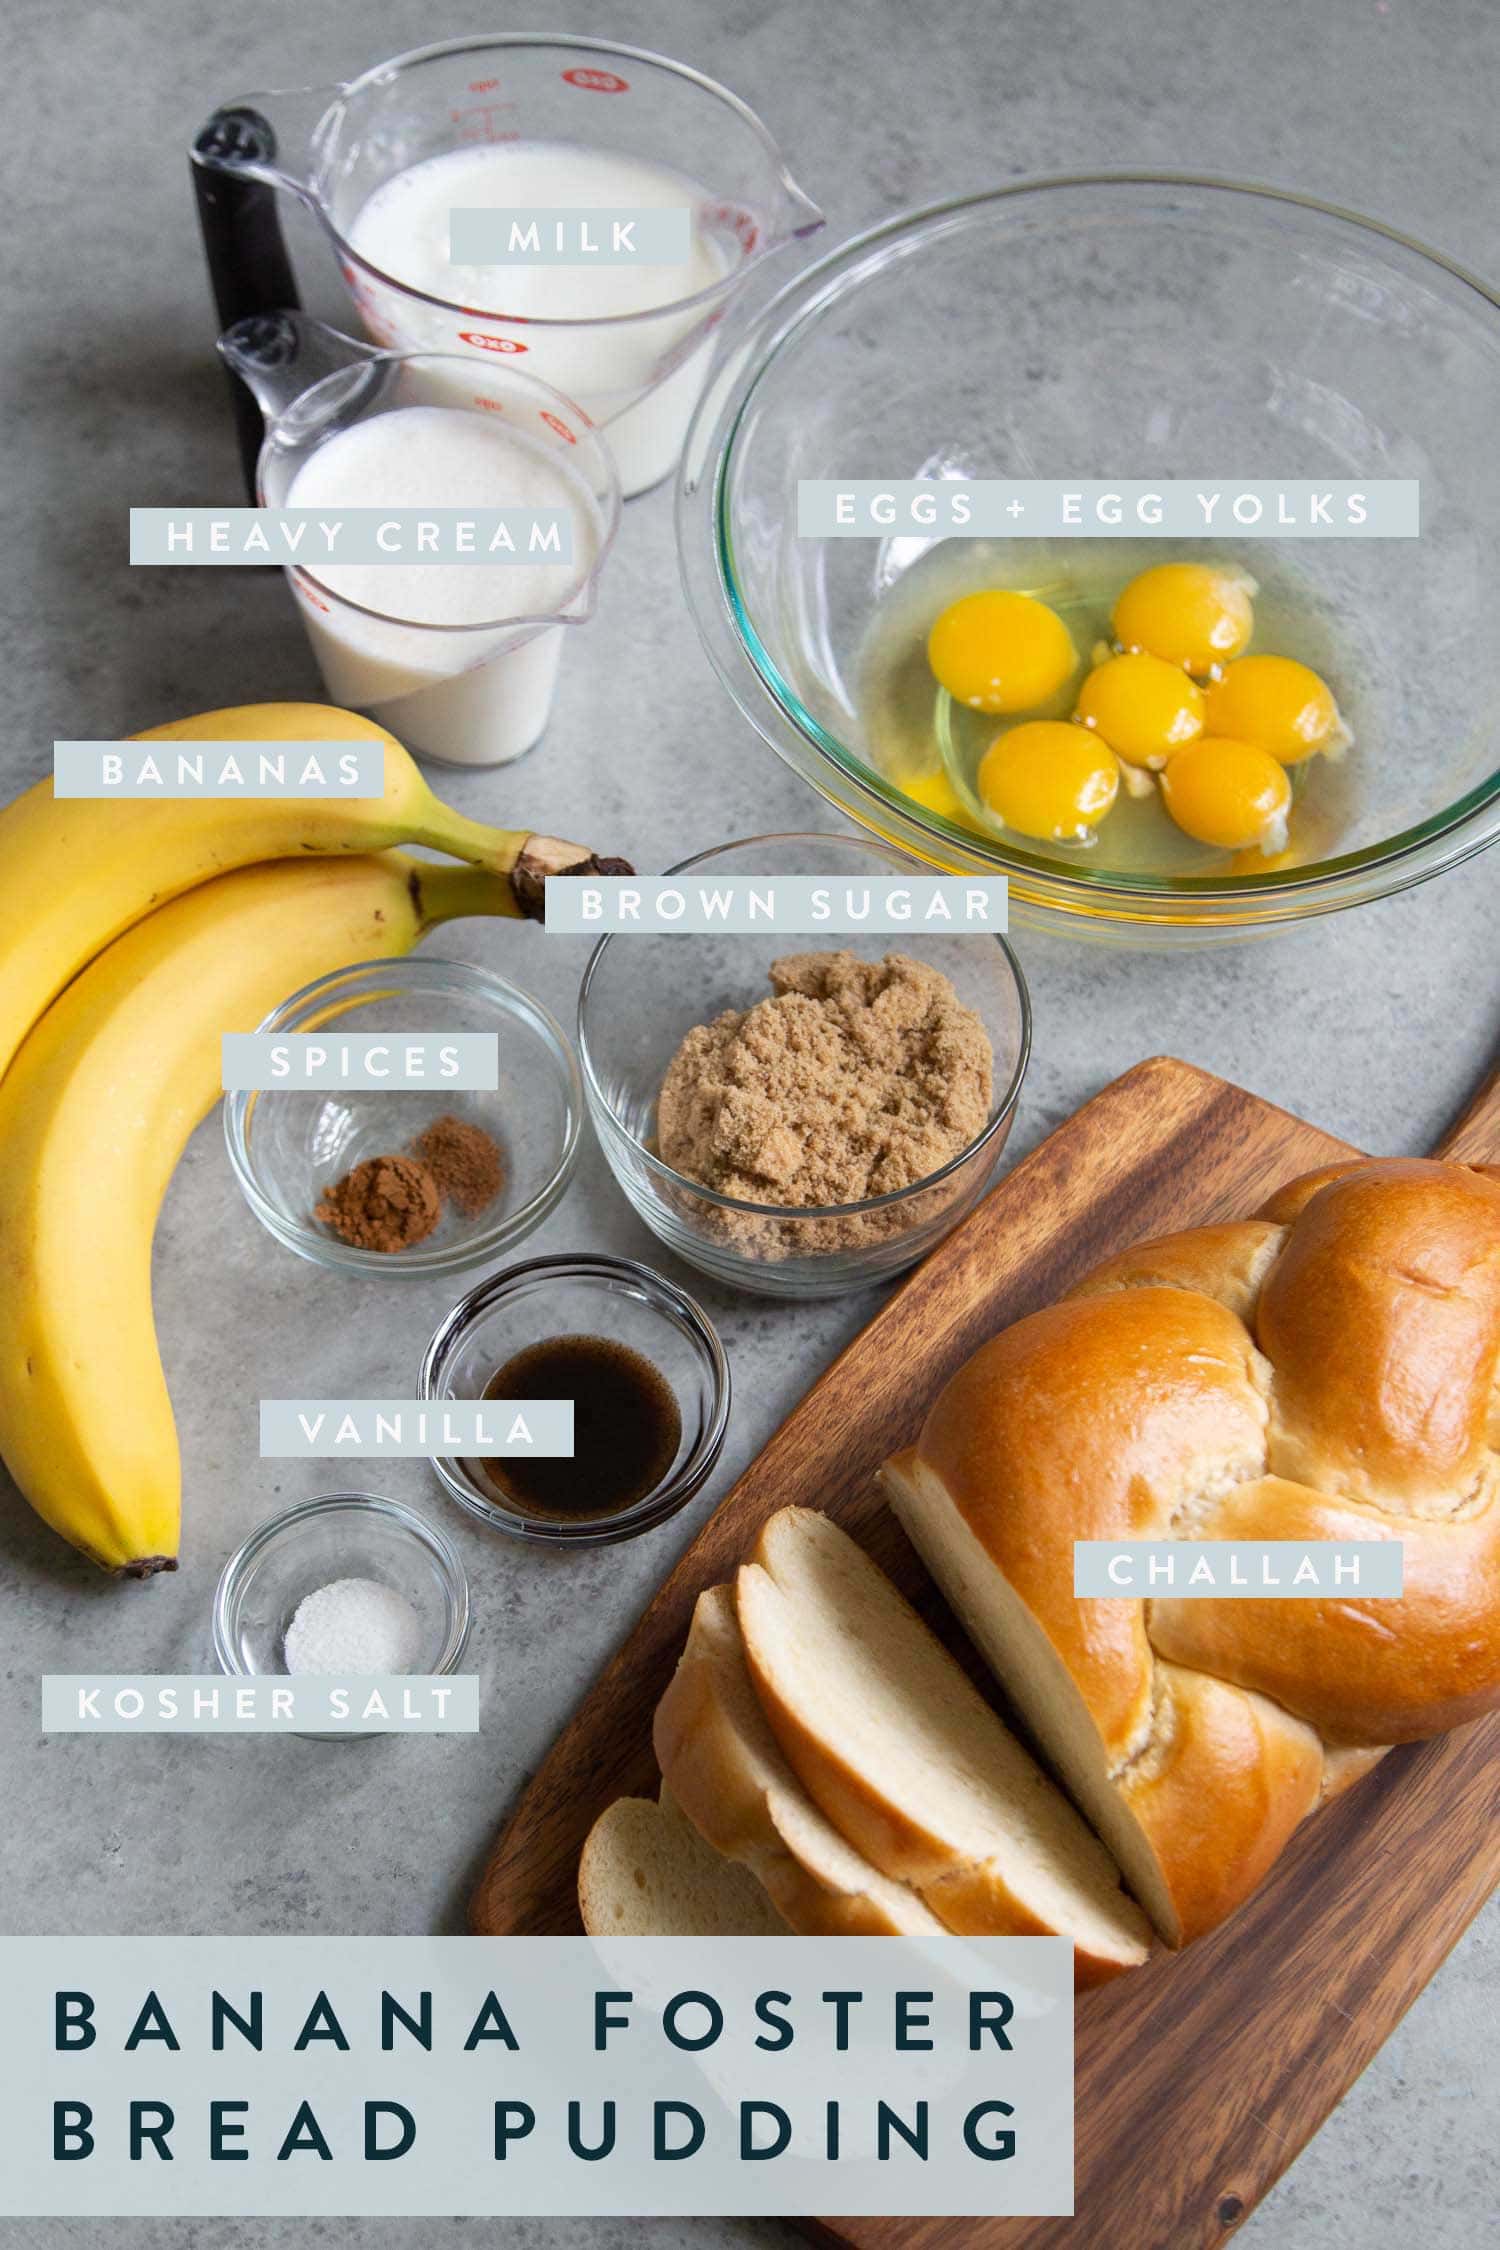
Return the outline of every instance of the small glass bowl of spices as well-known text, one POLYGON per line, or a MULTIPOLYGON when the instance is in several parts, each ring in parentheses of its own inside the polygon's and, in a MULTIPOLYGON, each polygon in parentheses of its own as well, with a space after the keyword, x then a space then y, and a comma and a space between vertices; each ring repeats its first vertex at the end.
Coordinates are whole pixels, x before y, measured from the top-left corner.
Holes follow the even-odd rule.
POLYGON ((675 1515, 703 1485, 721 1455, 728 1423, 731 1391, 728 1361, 712 1322, 690 1295, 643 1264, 610 1256, 581 1254, 535 1259, 479 1283, 451 1312, 432 1338, 419 1375, 419 1395, 426 1400, 571 1399, 574 1409, 574 1453, 568 1458, 435 1459, 433 1466, 448 1492, 477 1519, 519 1538, 556 1546, 609 1544, 634 1537, 675 1515))
MULTIPOLYGON (((214 1599, 213 1642, 219 1667, 229 1676, 448 1674, 458 1669, 468 1638, 470 1614, 467 1578, 457 1553, 441 1529, 401 1501, 364 1492, 327 1494, 295 1505, 264 1522, 226 1562, 214 1599)), ((340 1734, 319 1739, 364 1739, 340 1734)))
POLYGON ((292 1085, 225 1096, 225 1132, 234 1173, 254 1213, 277 1240, 306 1259, 345 1270, 408 1276, 457 1272, 513 1250, 557 1205, 577 1164, 583 1111, 580 1073, 567 1037, 546 1009, 519 988, 478 965, 417 955, 333 972, 293 995, 260 1024, 262 1035, 317 1035, 335 1056, 349 1037, 377 1036, 397 1069, 402 1038, 480 1033, 499 1041, 499 1085, 493 1090, 445 1090, 439 1074, 430 1083, 309 1089, 292 1085))

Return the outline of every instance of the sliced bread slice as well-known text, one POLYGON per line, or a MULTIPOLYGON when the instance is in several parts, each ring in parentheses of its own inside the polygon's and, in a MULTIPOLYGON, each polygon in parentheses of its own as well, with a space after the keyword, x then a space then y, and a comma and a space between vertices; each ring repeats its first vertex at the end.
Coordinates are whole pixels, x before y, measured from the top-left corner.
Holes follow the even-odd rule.
POLYGON ((764 1714, 747 1665, 731 1588, 721 1585, 699 1595, 683 1656, 655 1714, 654 1741, 658 1765, 680 1809, 714 1849, 751 1870, 795 1932, 822 1935, 943 1935, 944 1926, 908 1885, 888 1878, 861 1856, 823 1816, 791 1769, 764 1714))
POLYGON ((787 1935, 787 1925, 749 1871, 713 1852, 663 1789, 661 1799, 621 1798, 610 1805, 594 1824, 582 1850, 578 1878, 579 1906, 585 1930, 592 1937, 656 1935, 686 1936, 787 1935))
POLYGON ((885 1875, 913 1886, 948 1929, 963 1934, 1060 1934, 1073 1940, 1077 1983, 1095 1984, 1145 1960, 1151 1929, 1106 1850, 888 1579, 828 1517, 789 1508, 770 1519, 737 1582, 737 1615, 756 1692, 788 1761, 829 1821, 885 1875))

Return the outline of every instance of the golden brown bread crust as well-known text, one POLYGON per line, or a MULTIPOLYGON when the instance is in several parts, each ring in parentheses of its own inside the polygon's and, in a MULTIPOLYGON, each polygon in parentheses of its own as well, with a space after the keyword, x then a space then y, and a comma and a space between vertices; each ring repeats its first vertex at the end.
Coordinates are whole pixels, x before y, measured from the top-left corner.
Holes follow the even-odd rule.
MULTIPOLYGON (((1006 1882, 995 1861, 955 1863, 951 1845, 895 1811, 873 1791, 859 1770, 840 1759, 776 1697, 773 1685, 751 1661, 757 1685, 790 1763, 829 1819, 856 1847, 900 1880, 910 1884, 949 1933, 965 1935, 1055 1936, 1055 1926, 1040 1919, 1006 1882)), ((1074 1985, 1081 1991, 1109 1981, 1136 1962, 1091 1951, 1074 1938, 1074 1985)))
POLYGON ((659 1768, 676 1801, 713 1847, 727 1856, 743 1858, 762 1841, 763 1809, 758 1792, 725 1784, 725 1772, 737 1770, 710 1672, 700 1657, 705 1604, 716 1603, 728 1590, 714 1587, 698 1597, 683 1654, 653 1717, 653 1746, 659 1768))
POLYGON ((1144 1286, 1068 1298, 992 1338, 951 1380, 929 1415, 916 1448, 922 1462, 942 1483, 997 1566, 1036 1617, 1086 1697, 1113 1764, 1123 1764, 1141 1748, 1151 1725, 1153 1665, 1144 1607, 1138 1600, 1075 1601, 1072 1548, 1076 1539, 1149 1539, 1170 1536, 1179 1511, 1196 1502, 1207 1481, 1255 1474, 1264 1457, 1265 1372, 1244 1325, 1214 1300, 1184 1289, 1144 1286))
POLYGON ((773 1859, 767 1858, 761 1881, 791 1929, 799 1935, 856 1936, 897 1936, 909 1933, 884 1911, 877 1897, 866 1891, 836 1892, 819 1883, 788 1850, 773 1859))
MULTIPOLYGON (((1316 1736, 1259 1696, 1245 1694, 1208 1674, 1162 1662, 1155 1667, 1164 1716, 1164 1739, 1121 1775, 1117 1785, 1145 1834, 1166 1880, 1179 1921, 1172 1942, 1181 1945, 1215 1927, 1255 1889, 1297 1825, 1318 1802, 1323 1758, 1316 1736)), ((1186 1606, 1215 1609, 1215 1601, 1186 1606)))
POLYGON ((1500 1188, 1463 1167, 1411 1160, 1369 1165, 1331 1181, 1305 1204, 1263 1286, 1255 1314, 1256 1337, 1278 1371, 1267 1464, 1274 1473, 1332 1494, 1368 1501, 1386 1513, 1446 1517, 1489 1503, 1500 1488, 1493 1415, 1500 1332, 1500 1188))
MULTIPOLYGON (((926 1901, 951 1934, 981 1936, 994 1935, 1055 1936, 1055 1926, 1036 1918, 997 1877, 992 1863, 953 1865, 951 1859, 923 1891, 926 1901)), ((1111 1980, 1139 1962, 1101 1956, 1074 1940, 1074 1986, 1076 1991, 1091 1990, 1111 1980)))
POLYGON ((1285 1228, 1257 1219, 1190 1230, 1133 1247, 1095 1268, 1068 1294, 1073 1297, 1102 1294, 1114 1289, 1155 1285, 1194 1290, 1215 1299, 1247 1323, 1268 1268, 1284 1240, 1285 1228))
MULTIPOLYGON (((756 1661, 753 1633, 747 1633, 747 1657, 756 1689, 783 1752, 805 1788, 839 1831, 877 1866, 916 1889, 946 1927, 962 1934, 1050 1935, 1002 1879, 994 1864, 956 1869, 949 1840, 892 1806, 858 1767, 845 1759, 780 1696, 775 1679, 756 1661)), ((737 1574, 740 1603, 753 1596, 755 1560, 737 1574)))
POLYGON ((1270 1198, 1257 1215, 1262 1220, 1285 1226, 1296 1220, 1311 1199, 1327 1185, 1362 1167, 1366 1159, 1351 1158, 1316 1168, 1289 1181, 1270 1198))
POLYGON ((1355 1747, 1418 1740, 1484 1715, 1500 1702, 1500 1506, 1462 1526, 1391 1515, 1272 1477, 1240 1485, 1200 1519, 1194 1535, 1214 1539, 1357 1540, 1400 1537, 1404 1549, 1403 1596, 1398 1606, 1389 1600, 1156 1599, 1150 1604, 1149 1637, 1158 1655, 1259 1691, 1312 1725, 1327 1744, 1355 1747))
POLYGON ((653 1742, 659 1768, 676 1804, 714 1849, 749 1868, 795 1932, 816 1935, 897 1935, 934 1930, 914 1894, 904 1914, 887 1903, 877 1878, 867 1887, 837 1888, 814 1875, 794 1850, 805 1827, 776 1785, 774 1766, 780 1750, 757 1759, 728 1705, 722 1671, 732 1639, 734 1660, 744 1671, 746 1693, 754 1694, 735 1620, 733 1590, 720 1585, 699 1595, 683 1655, 654 1715, 653 1742))
POLYGON ((892 1464, 892 1488, 939 1490, 1020 1600, 1081 1693, 1115 1786, 1159 1861, 1181 1938, 1212 1926, 1258 1883, 1304 1812, 1372 1764, 1383 1744, 1422 1737, 1500 1707, 1500 1182, 1489 1170, 1398 1160, 1339 1164, 1288 1184, 1250 1221, 1182 1233, 1108 1261, 1068 1298, 994 1338, 954 1377, 934 1405, 912 1454, 892 1464), (1404 1541, 1406 1595, 1392 1601, 1076 1600, 1071 1589, 1075 1538, 1383 1538, 1404 1541))
MULTIPOLYGON (((855 1849, 885 1874, 910 1886, 949 1932, 970 1935, 1055 1935, 1057 1924, 1044 1921, 1008 1881, 998 1860, 956 1861, 951 1839, 908 1813, 848 1759, 782 1695, 775 1674, 759 1660, 756 1609, 763 1587, 774 1579, 768 1540, 774 1521, 762 1530, 749 1560, 736 1574, 735 1596, 746 1662, 763 1712, 789 1765, 820 1811, 855 1849)), ((1074 1931, 1074 1986, 1081 1991, 1109 1980, 1145 1958, 1150 1944, 1149 1925, 1141 1918, 1139 1938, 1110 1950, 1085 1941, 1074 1931)), ((1122 1892, 1118 1899, 1123 1914, 1134 1917, 1138 1912, 1122 1892)))

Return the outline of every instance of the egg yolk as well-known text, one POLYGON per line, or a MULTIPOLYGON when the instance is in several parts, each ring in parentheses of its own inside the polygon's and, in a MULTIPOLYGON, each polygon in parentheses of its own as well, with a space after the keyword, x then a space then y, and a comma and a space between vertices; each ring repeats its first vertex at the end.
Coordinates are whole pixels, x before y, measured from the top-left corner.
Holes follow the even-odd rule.
POLYGON ((1007 713, 1036 708, 1063 687, 1076 669, 1077 655, 1065 624, 1054 611, 1033 596, 996 589, 964 597, 945 610, 932 626, 927 645, 928 661, 941 686, 961 705, 986 713, 1007 713))
POLYGON ((1067 721, 1032 721, 997 736, 986 751, 978 769, 977 784, 981 800, 1007 827, 1032 838, 1057 841, 1088 840, 1094 824, 1111 808, 1119 787, 1119 766, 1111 751, 1085 730, 1067 721))
POLYGON ((947 775, 940 767, 927 773, 906 778, 898 785, 909 800, 956 823, 971 828, 975 825, 972 816, 959 797, 947 775))
POLYGON ((1080 690, 1075 717, 1094 731, 1128 764, 1160 769, 1174 752, 1196 739, 1204 731, 1204 693, 1182 669, 1150 654, 1134 653, 1111 657, 1091 671, 1080 690))
POLYGON ((1257 586, 1245 573, 1220 565, 1171 562, 1145 571, 1129 582, 1115 604, 1112 623, 1116 640, 1127 652, 1146 652, 1199 678, 1213 677, 1248 646, 1253 628, 1252 598, 1257 586))
POLYGON ((1283 764, 1295 764, 1317 753, 1338 757, 1352 740, 1329 687, 1312 669, 1292 659, 1270 654, 1246 656, 1228 666, 1223 676, 1207 690, 1207 723, 1214 732, 1259 745, 1283 764))
POLYGON ((1299 846, 1289 846, 1281 851, 1263 852, 1254 847, 1234 855, 1228 864, 1227 873, 1257 875, 1293 868, 1307 863, 1309 854, 1299 846))
POLYGON ((1219 736, 1205 736, 1170 759, 1162 778, 1162 791, 1167 810, 1178 826, 1197 841, 1225 850, 1240 851, 1257 845, 1266 854, 1286 849, 1286 817, 1292 791, 1284 768, 1269 752, 1255 744, 1219 736))

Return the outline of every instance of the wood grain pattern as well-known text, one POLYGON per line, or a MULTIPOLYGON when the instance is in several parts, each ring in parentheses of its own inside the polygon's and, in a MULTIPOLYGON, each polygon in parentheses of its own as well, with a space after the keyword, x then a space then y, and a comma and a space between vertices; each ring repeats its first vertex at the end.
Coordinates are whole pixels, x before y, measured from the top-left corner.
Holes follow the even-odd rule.
MULTIPOLYGON (((1500 1878, 1500 1719, 1396 1754, 1300 1833, 1255 1898, 1221 1930, 1180 1956, 1165 1956, 1077 2003, 1077 2220, 844 2219, 819 2222, 808 2231, 856 2250, 1076 2250, 1099 2243, 1102 2212, 1112 2250, 1197 2250, 1220 2241, 1251 2210, 1359 2074, 1500 1878)), ((1346 1145, 1252 1095, 1169 1058, 1155 1058, 1115 1081, 1029 1156, 895 1294, 812 1389, 722 1503, 554 1747, 499 1839, 472 1903, 476 1930, 533 1934, 577 1930, 575 1875, 579 1848, 596 1814, 617 1794, 655 1791, 649 1716, 677 1660, 695 1597, 738 1564, 762 1520, 790 1501, 829 1509, 879 1558, 994 1692, 870 1482, 881 1459, 911 1438, 935 1390, 987 1334, 1054 1298, 1108 1253, 1169 1229, 1249 1212, 1286 1177, 1349 1152, 1346 1145)), ((1500 1159, 1500 1081, 1493 1081, 1443 1146, 1474 1161, 1500 1159)))
POLYGON ((1496 1068, 1440 1143, 1439 1153, 1464 1161, 1489 1165, 1500 1163, 1500 1068, 1496 1068))

